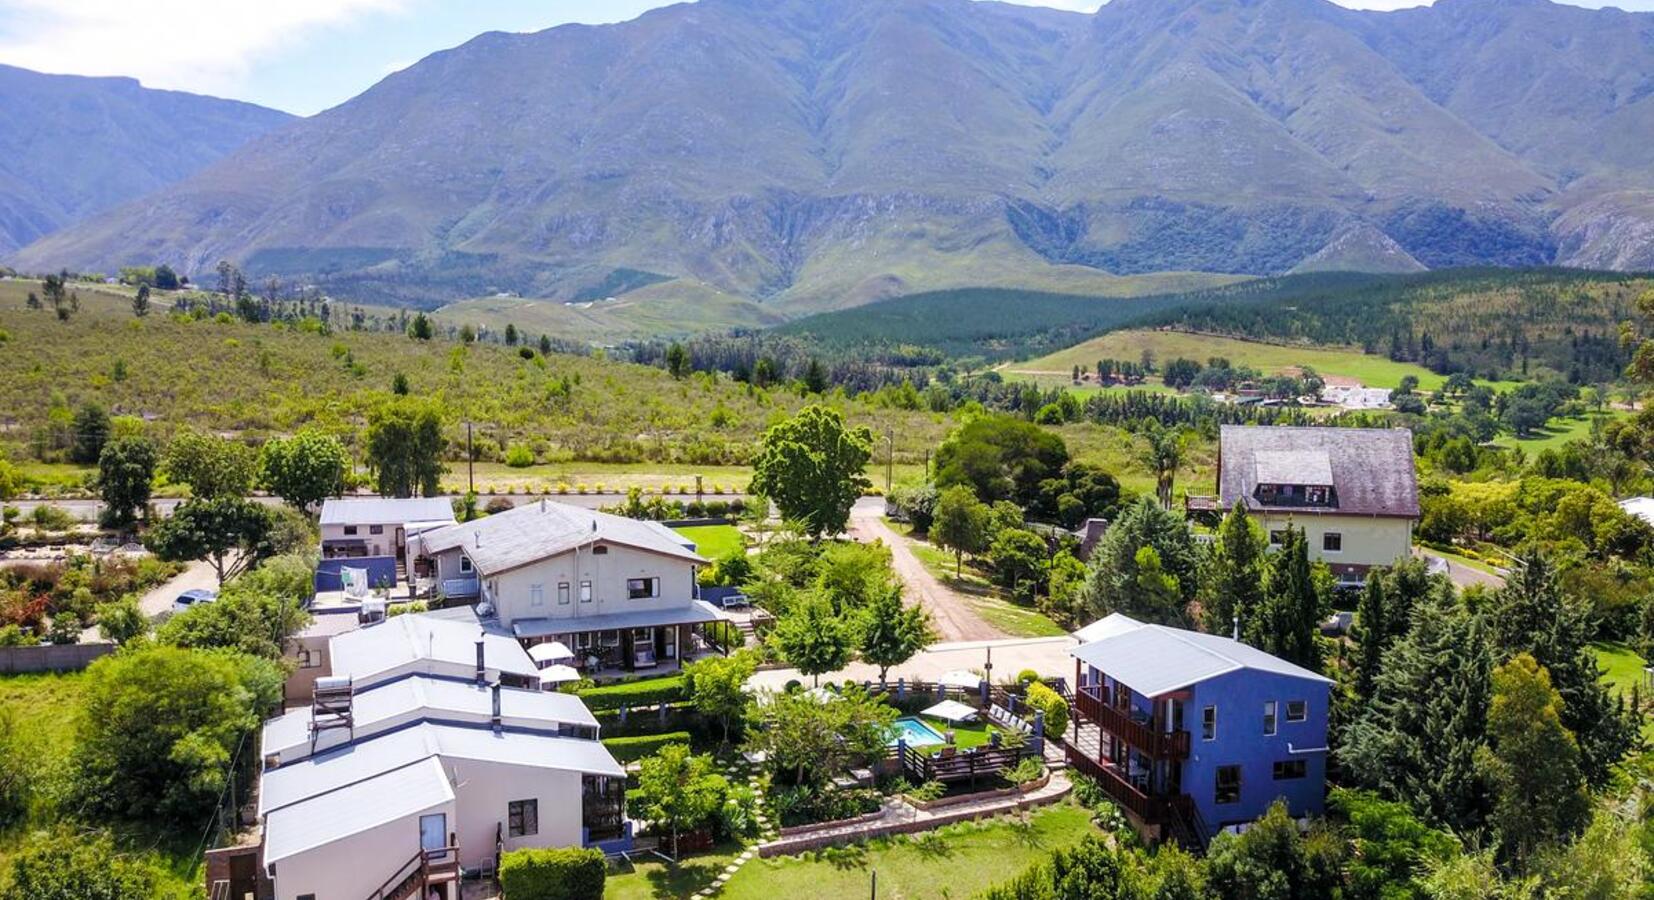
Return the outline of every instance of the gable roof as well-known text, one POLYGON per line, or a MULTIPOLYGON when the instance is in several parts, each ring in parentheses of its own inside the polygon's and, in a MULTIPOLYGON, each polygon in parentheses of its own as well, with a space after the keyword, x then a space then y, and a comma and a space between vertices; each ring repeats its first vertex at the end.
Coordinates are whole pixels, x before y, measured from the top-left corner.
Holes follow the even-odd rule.
POLYGON ((332 498, 324 501, 320 517, 320 525, 455 522, 451 501, 443 497, 417 498, 373 498, 332 498))
MULTIPOLYGON (((488 727, 492 716, 492 689, 467 682, 418 676, 356 692, 352 698, 353 736, 362 740, 413 722, 437 720, 488 727)), ((529 729, 556 730, 560 724, 598 729, 598 721, 579 698, 571 694, 501 687, 501 720, 506 727, 529 729)), ((270 719, 263 726, 261 746, 264 756, 280 756, 284 762, 310 754, 312 709, 307 707, 270 719)))
POLYGON ((700 564, 708 561, 684 546, 682 537, 656 522, 646 522, 542 499, 496 515, 427 532, 418 537, 426 554, 460 548, 485 575, 513 569, 583 547, 604 543, 631 547, 700 564))
POLYGON ((440 757, 443 761, 470 760, 617 777, 625 776, 624 770, 599 740, 432 723, 424 723, 349 744, 263 773, 259 793, 259 814, 265 815, 372 779, 432 757, 440 757))
POLYGON ((383 622, 334 636, 330 640, 333 675, 367 682, 376 676, 398 671, 417 673, 460 675, 474 672, 476 665, 476 643, 479 637, 484 641, 484 664, 491 670, 519 675, 537 677, 538 669, 517 640, 496 630, 484 629, 478 625, 431 615, 407 614, 389 618, 383 622))
POLYGON ((435 756, 271 812, 265 824, 264 861, 266 865, 406 817, 421 813, 454 800, 454 793, 441 763, 435 756))
POLYGON ((1228 508, 1241 499, 1253 510, 1280 510, 1309 515, 1328 513, 1416 518, 1420 515, 1411 432, 1405 429, 1385 429, 1224 425, 1220 430, 1219 503, 1228 508), (1265 504, 1256 497, 1256 487, 1261 483, 1316 485, 1329 484, 1334 487, 1337 507, 1313 507, 1265 504))
POLYGON ((1071 655, 1151 698, 1236 671, 1247 669, 1330 684, 1331 679, 1229 638, 1141 622, 1116 613, 1076 634, 1111 623, 1098 631, 1108 635, 1071 650, 1071 655))

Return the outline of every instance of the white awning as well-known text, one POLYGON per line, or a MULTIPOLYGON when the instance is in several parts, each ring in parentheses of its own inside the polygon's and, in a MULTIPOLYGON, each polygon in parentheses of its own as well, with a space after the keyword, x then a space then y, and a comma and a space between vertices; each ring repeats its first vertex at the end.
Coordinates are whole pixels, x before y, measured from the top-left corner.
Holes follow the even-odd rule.
POLYGON ((556 641, 551 641, 530 647, 528 651, 530 658, 537 663, 554 663, 575 659, 575 654, 563 643, 556 641))
POLYGON ((577 670, 567 665, 551 665, 541 671, 540 676, 542 684, 555 684, 576 681, 580 680, 581 676, 577 670))
POLYGON ((966 670, 955 670, 943 674, 938 681, 945 686, 972 689, 980 688, 982 677, 976 673, 966 670))
POLYGON ((953 723, 967 722, 973 720, 978 714, 977 710, 972 707, 958 701, 946 700, 922 711, 920 715, 938 718, 953 723))

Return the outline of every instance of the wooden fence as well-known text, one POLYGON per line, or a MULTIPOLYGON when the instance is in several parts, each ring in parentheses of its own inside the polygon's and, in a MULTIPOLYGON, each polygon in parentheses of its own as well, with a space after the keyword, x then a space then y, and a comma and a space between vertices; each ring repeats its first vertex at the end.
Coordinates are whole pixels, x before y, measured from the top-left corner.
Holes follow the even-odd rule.
POLYGON ((917 783, 933 781, 949 784, 968 781, 974 789, 981 779, 996 778, 1019 763, 1030 751, 1028 747, 1021 745, 994 749, 982 748, 958 752, 948 755, 923 753, 905 744, 899 745, 899 753, 904 774, 917 783))

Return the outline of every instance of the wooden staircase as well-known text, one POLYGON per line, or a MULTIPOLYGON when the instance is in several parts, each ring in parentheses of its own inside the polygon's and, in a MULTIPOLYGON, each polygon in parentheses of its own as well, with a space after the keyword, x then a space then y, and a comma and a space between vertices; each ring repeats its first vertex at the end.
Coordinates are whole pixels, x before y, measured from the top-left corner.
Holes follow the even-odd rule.
MULTIPOLYGON (((430 850, 422 850, 405 863, 377 890, 368 896, 367 900, 411 900, 427 896, 431 888, 451 884, 459 885, 460 875, 457 841, 451 835, 449 847, 430 850)), ((457 893, 445 891, 445 895, 457 900, 457 893)))

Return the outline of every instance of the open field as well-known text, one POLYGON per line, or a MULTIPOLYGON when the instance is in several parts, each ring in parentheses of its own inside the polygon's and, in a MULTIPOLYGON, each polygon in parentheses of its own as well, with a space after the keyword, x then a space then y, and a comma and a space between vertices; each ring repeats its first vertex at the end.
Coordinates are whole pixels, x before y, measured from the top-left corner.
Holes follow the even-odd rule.
POLYGON ((1395 388, 1406 375, 1417 377, 1422 388, 1430 391, 1439 387, 1445 379, 1422 366, 1394 362, 1383 356, 1366 354, 1356 347, 1291 346, 1242 340, 1219 336, 1155 330, 1116 331, 1031 361, 1006 364, 1003 368, 1007 375, 1044 373, 1068 381, 1075 364, 1091 372, 1099 359, 1138 360, 1145 349, 1153 353, 1157 365, 1178 357, 1204 362, 1210 357, 1225 357, 1234 365, 1251 367, 1270 375, 1291 367, 1309 366, 1323 376, 1332 375, 1356 379, 1369 386, 1395 388))
POLYGON ((655 337, 680 336, 739 327, 760 328, 780 323, 784 319, 771 310, 744 298, 682 279, 645 287, 616 296, 569 304, 558 300, 507 298, 481 298, 452 303, 435 311, 437 320, 458 325, 470 324, 501 332, 508 323, 531 335, 548 334, 567 339, 608 342, 655 337))
POLYGON ((1600 413, 1590 413, 1585 416, 1572 418, 1564 417, 1553 418, 1547 425, 1528 438, 1518 438, 1512 434, 1505 434, 1495 439, 1494 443, 1504 446, 1520 448, 1530 456, 1546 449, 1559 449, 1569 442, 1589 437, 1593 419, 1598 418, 1609 420, 1630 417, 1632 413, 1621 410, 1610 410, 1600 413))
POLYGON ((1094 831, 1088 810, 1066 804, 1033 813, 1026 822, 1008 818, 952 825, 925 835, 882 840, 795 857, 749 861, 727 884, 719 896, 731 900, 833 900, 869 896, 874 871, 878 875, 878 897, 933 900, 972 897, 989 886, 1012 877, 1053 850, 1072 845, 1094 831))

